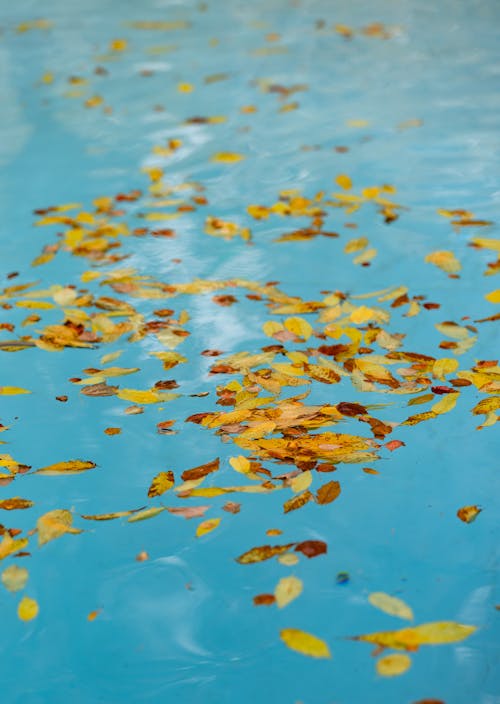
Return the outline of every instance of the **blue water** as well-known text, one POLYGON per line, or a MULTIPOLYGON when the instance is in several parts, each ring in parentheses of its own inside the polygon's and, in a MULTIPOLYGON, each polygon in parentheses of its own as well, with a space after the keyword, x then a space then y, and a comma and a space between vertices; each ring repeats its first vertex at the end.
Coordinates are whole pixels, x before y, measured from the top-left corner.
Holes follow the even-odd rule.
MULTIPOLYGON (((155 474, 172 469, 179 485, 182 471, 220 457, 220 471, 207 477, 201 487, 255 483, 232 471, 228 458, 252 454, 203 426, 183 421, 192 414, 233 410, 217 404, 216 388, 245 375, 208 374, 212 364, 235 352, 255 353, 276 341, 262 333, 263 322, 286 320, 242 288, 150 299, 80 279, 84 270, 109 274, 124 267, 169 285, 204 280, 278 281, 281 292, 318 302, 331 290, 354 296, 400 286, 441 306, 412 315, 374 297, 349 301, 382 309, 392 315, 384 330, 405 335, 401 351, 458 359, 461 371, 498 358, 498 321, 474 323, 499 311, 484 295, 500 287, 498 275, 483 275, 499 251, 470 247, 473 237, 498 238, 500 100, 498 34, 500 7, 494 0, 374 0, 370 3, 317 0, 235 2, 87 1, 0 2, 0 278, 4 287, 36 282, 24 299, 52 302, 50 286, 74 286, 130 303, 149 322, 160 308, 188 311, 187 336, 175 350, 188 359, 167 372, 152 352, 168 349, 151 334, 131 343, 127 335, 87 348, 53 352, 35 347, 0 355, 0 385, 26 388, 31 394, 1 396, 2 452, 35 469, 70 459, 93 460, 97 469, 67 476, 24 473, 0 488, 0 500, 19 496, 35 502, 30 510, 1 511, 0 523, 29 537, 28 555, 2 560, 29 569, 27 587, 13 594, 1 587, 1 701, 7 704, 117 703, 248 704, 411 704, 425 699, 455 704, 500 703, 498 553, 498 425, 476 429, 485 419, 470 410, 487 395, 474 386, 463 387, 454 410, 414 426, 398 425, 380 444, 396 438, 406 444, 392 452, 380 448, 380 462, 340 463, 334 474, 313 472, 312 492, 327 481, 340 481, 343 494, 330 505, 308 504, 284 515, 283 503, 293 495, 290 489, 182 499, 172 491, 150 500, 146 493, 155 474), (107 253, 128 256, 121 262, 96 262, 61 249, 50 262, 32 267, 45 245, 57 243, 68 225, 37 226, 33 210, 79 202, 71 213, 94 212, 93 199, 142 190, 140 200, 115 204, 125 214, 109 219, 133 228, 174 228, 176 237, 118 237, 121 246, 107 253), (401 598, 414 609, 416 624, 449 620, 478 627, 462 642, 419 647, 409 670, 397 678, 377 675, 371 646, 347 637, 412 626, 369 605, 368 595, 381 591, 401 598), (343 191, 333 179, 348 173, 355 191, 388 183, 398 190, 386 196, 406 208, 388 225, 371 202, 352 213, 326 206, 324 228, 340 237, 276 243, 279 236, 310 224, 310 218, 270 216, 256 221, 247 211, 248 204, 273 205, 283 190, 298 189, 306 198, 343 191), (114 396, 91 398, 68 379, 85 377, 84 369, 103 369, 102 356, 120 350, 123 355, 109 364, 141 370, 107 381, 122 388, 149 390, 159 379, 176 379, 178 399, 145 406, 142 415, 125 415, 129 402, 114 396), (214 532, 197 539, 198 518, 190 520, 164 512, 150 520, 93 522, 80 516, 159 506, 211 506, 203 518, 222 518, 214 532), (329 552, 288 567, 275 560, 241 566, 234 559, 256 545, 325 540, 329 552), (168 221, 148 221, 137 214, 174 211, 178 204, 155 207, 147 193, 152 167, 163 168, 165 187, 196 182, 205 190, 180 190, 164 197, 192 203, 191 195, 203 195, 209 202, 168 221), (40 516, 55 509, 71 510, 80 535, 64 535, 40 547, 33 531, 40 516), (333 659, 314 659, 288 649, 278 635, 283 628, 299 628, 328 642, 333 659), (477 326, 477 342, 461 355, 438 347, 444 338, 434 326, 447 320, 477 326), (278 580, 291 574, 303 581, 303 593, 285 608, 253 606, 253 596, 273 592, 278 580), (252 241, 217 238, 203 233, 207 215, 252 229, 252 241), (347 241, 364 236, 378 252, 368 266, 358 266, 344 250, 347 241), (435 250, 452 251, 463 267, 457 280, 424 260, 435 250), (436 210, 463 208, 493 225, 455 228, 436 210), (40 614, 26 623, 18 618, 17 607, 23 595, 37 600, 40 614), (184 29, 138 29, 133 21, 188 22, 184 29), (484 509, 472 524, 458 520, 456 510, 470 504, 484 509), (241 153, 245 159, 228 164, 210 161, 217 152, 241 153), (239 300, 232 306, 217 305, 211 296, 230 293, 239 300), (156 423, 175 419, 172 436, 157 434, 156 423), (187 118, 225 116, 226 122, 186 124, 187 118), (221 510, 227 499, 242 503, 237 515, 221 510), (170 155, 157 154, 171 140, 183 141, 170 155), (375 21, 385 24, 382 33, 360 31, 375 21), (350 40, 333 28, 337 23, 352 28, 350 40), (110 41, 126 39, 124 51, 110 50, 110 41), (224 351, 222 357, 199 356, 206 348, 224 351), (271 86, 302 87, 287 96, 271 86), (103 99, 95 108, 84 105, 93 95, 103 99), (121 435, 104 435, 107 427, 121 427, 121 435)), ((338 383, 283 388, 281 399, 311 391, 304 404, 362 403, 384 423, 399 423, 433 404, 406 406, 412 396, 354 389, 348 375, 338 383)), ((37 339, 47 326, 63 322, 72 303, 47 310, 18 307, 22 294, 1 298, 0 322, 16 326, 0 330, 0 341, 37 339), (28 314, 42 319, 22 328, 28 314)), ((320 430, 371 437, 369 426, 350 417, 320 430)), ((311 337, 307 343, 283 342, 288 351, 350 341, 311 337)), ((296 469, 293 464, 262 460, 274 476, 296 469)), ((310 313, 302 315, 319 331, 326 324, 310 313)), ((91 315, 104 311, 91 305, 80 309, 91 315)), ((386 367, 397 376, 404 362, 386 367)))

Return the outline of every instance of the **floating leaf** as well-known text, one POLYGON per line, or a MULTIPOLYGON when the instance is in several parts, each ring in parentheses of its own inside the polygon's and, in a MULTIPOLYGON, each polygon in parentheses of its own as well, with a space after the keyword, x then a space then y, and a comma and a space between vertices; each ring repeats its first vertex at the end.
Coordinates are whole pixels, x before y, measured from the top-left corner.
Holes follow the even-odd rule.
POLYGON ((204 464, 188 470, 186 470, 182 473, 181 477, 183 481, 194 480, 202 478, 213 472, 218 471, 220 464, 220 459, 216 458, 210 462, 204 464))
POLYGON ((61 509, 56 509, 45 514, 39 518, 37 522, 38 540, 39 545, 43 545, 50 541, 59 537, 66 533, 74 534, 78 534, 83 531, 72 527, 73 517, 70 511, 61 509))
POLYGON ((163 494, 167 491, 173 486, 175 482, 174 475, 172 471, 168 471, 166 472, 161 472, 155 476, 148 490, 148 497, 154 497, 159 496, 163 494))
POLYGON ((166 510, 166 507, 152 507, 136 513, 128 518, 128 522, 137 522, 151 518, 166 510))
POLYGON ((11 395, 28 394, 32 392, 20 387, 10 386, 0 386, 0 395, 11 395))
POLYGON ((324 541, 316 540, 308 540, 300 543, 295 546, 295 551, 303 553, 306 557, 311 558, 315 557, 319 555, 327 553, 327 545, 324 541))
POLYGON ((471 505, 469 506, 465 506, 457 510, 457 515, 460 520, 466 523, 470 523, 474 521, 482 510, 479 506, 475 505, 471 505))
POLYGON ((341 492, 341 488, 339 482, 335 481, 332 481, 325 484, 318 489, 317 493, 316 500, 318 504, 328 504, 334 501, 339 496, 341 492))
POLYGON ((495 304, 500 303, 500 289, 497 289, 485 295, 485 299, 490 302, 495 304))
POLYGON ((425 262, 433 264, 441 269, 446 273, 451 274, 457 274, 461 269, 461 265, 454 255, 451 251, 436 251, 429 254, 425 257, 425 262))
POLYGON ((383 648, 391 648, 400 650, 415 651, 422 645, 435 645, 459 642, 470 636, 477 630, 477 626, 471 626, 458 623, 446 621, 442 622, 434 622, 394 631, 377 632, 353 637, 353 640, 358 640, 375 644, 383 648))
POLYGON ((20 602, 17 609, 18 617, 23 621, 30 621, 37 617, 39 610, 38 604, 35 600, 28 597, 24 596, 20 602))
POLYGON ((303 587, 302 581, 295 577, 291 576, 280 579, 275 589, 274 594, 278 607, 282 608, 298 597, 302 593, 303 587))
POLYGON ((28 580, 29 574, 26 568, 15 565, 11 565, 2 572, 1 580, 7 591, 16 592, 24 588, 28 580))
POLYGON ((13 498, 0 500, 0 509, 7 510, 27 509, 32 507, 34 504, 32 501, 18 497, 13 498))
POLYGON ((71 474, 79 473, 96 467, 95 463, 91 461, 73 460, 68 460, 70 461, 61 462, 40 468, 34 473, 48 475, 71 474))
POLYGON ((243 155, 237 153, 229 152, 218 152, 212 156, 211 161, 215 162, 224 163, 228 164, 233 163, 240 161, 245 158, 243 155))
POLYGON ((284 513, 288 513, 291 511, 296 510, 302 507, 307 503, 315 499, 311 492, 305 491, 287 500, 284 504, 284 513))
POLYGON ((137 509, 122 511, 107 513, 103 514, 87 515, 81 515, 81 519, 82 518, 86 520, 103 521, 113 520, 119 518, 129 516, 136 513, 144 509, 140 508, 142 509, 137 509))
POLYGON ((216 528, 217 528, 221 521, 221 518, 215 518, 213 519, 209 519, 199 524, 196 530, 196 536, 199 537, 211 532, 216 528))
POLYGON ((402 600, 396 597, 393 597, 383 592, 374 592, 369 595, 368 599, 371 605, 390 615, 400 618, 412 621, 414 617, 412 609, 402 600))
POLYGON ((289 628, 281 630, 280 636, 283 641, 289 648, 307 656, 319 658, 330 658, 331 654, 328 645, 322 640, 315 636, 298 629, 289 628))
POLYGON ((250 564, 267 560, 287 552, 296 544, 291 542, 290 544, 274 546, 266 545, 254 548, 244 553, 235 560, 241 564, 250 564))
POLYGON ((382 676, 388 677, 401 675, 409 669, 411 665, 411 658, 405 654, 393 654, 381 658, 376 662, 377 673, 382 676))
POLYGON ((7 531, 3 537, 3 539, 0 543, 0 560, 1 560, 24 549, 28 544, 28 539, 26 538, 13 539, 7 531))

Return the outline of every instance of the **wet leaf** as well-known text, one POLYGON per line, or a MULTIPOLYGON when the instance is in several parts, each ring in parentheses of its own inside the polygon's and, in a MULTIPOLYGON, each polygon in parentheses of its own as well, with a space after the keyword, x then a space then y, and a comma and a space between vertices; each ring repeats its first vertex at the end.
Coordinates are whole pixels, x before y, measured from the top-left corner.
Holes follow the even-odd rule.
POLYGON ((308 540, 300 543, 295 546, 295 551, 303 553, 306 557, 311 558, 315 557, 319 555, 327 553, 327 545, 324 541, 318 540, 308 540))
POLYGON ((32 392, 20 387, 10 386, 0 386, 0 395, 11 395, 28 394, 32 392))
POLYGON ((81 515, 81 519, 82 518, 86 520, 103 521, 113 520, 119 518, 129 516, 137 513, 143 509, 142 507, 141 509, 137 509, 122 511, 101 514, 87 515, 81 515))
POLYGON ((205 513, 210 507, 208 504, 204 506, 198 506, 176 507, 167 507, 167 509, 170 513, 181 516, 187 519, 202 517, 205 513))
POLYGON ((210 462, 204 464, 188 470, 186 470, 182 473, 181 477, 183 481, 194 480, 202 478, 209 474, 219 470, 220 464, 220 459, 216 458, 210 462))
POLYGON ((335 481, 330 481, 319 488, 317 492, 316 500, 318 504, 328 504, 334 501, 339 496, 341 492, 341 488, 339 482, 335 481))
POLYGON ((466 523, 470 523, 474 521, 482 510, 479 506, 475 505, 471 505, 469 506, 465 506, 457 510, 457 515, 460 520, 466 523))
POLYGON ((278 607, 282 608, 298 597, 302 593, 303 587, 302 581, 295 577, 291 576, 280 579, 275 589, 274 594, 278 607))
POLYGON ((429 254, 425 257, 425 261, 433 264, 441 269, 446 273, 451 274, 457 274, 461 269, 461 265, 454 255, 451 251, 436 251, 429 254))
POLYGON ((495 304, 500 303, 500 289, 497 289, 485 295, 485 299, 490 302, 495 304))
POLYGON ((153 507, 137 512, 128 518, 128 522, 137 522, 151 518, 156 516, 167 509, 164 507, 153 507))
POLYGON ((39 518, 36 525, 38 533, 38 542, 40 546, 65 534, 65 533, 76 534, 82 533, 84 531, 72 527, 73 520, 73 516, 69 510, 57 509, 48 512, 39 518))
POLYGON ((22 590, 25 586, 28 580, 29 574, 27 569, 23 567, 19 567, 16 565, 11 565, 2 572, 1 580, 6 589, 11 592, 16 592, 22 590))
POLYGON ((392 654, 378 659, 376 664, 377 672, 380 676, 388 677, 401 675, 409 669, 411 665, 411 658, 405 654, 392 654))
POLYGON ((28 597, 24 596, 21 600, 18 606, 17 612, 19 619, 26 622, 32 620, 37 617, 39 610, 38 604, 35 600, 28 597))
POLYGON ((328 645, 322 640, 315 636, 298 629, 289 628, 281 630, 280 636, 283 641, 289 648, 307 656, 319 658, 330 658, 331 654, 328 645))
POLYGON ((288 543, 290 544, 274 546, 266 545, 254 548, 244 553, 235 560, 241 564, 250 564, 267 560, 287 552, 296 544, 294 543, 288 543))
POLYGON ((399 650, 416 651, 422 645, 435 645, 459 642, 470 636, 477 630, 477 626, 471 626, 453 622, 444 621, 428 623, 417 626, 394 631, 377 632, 353 637, 353 639, 372 643, 384 648, 391 648, 399 650))
POLYGON ((0 509, 7 510, 27 509, 32 507, 34 504, 31 500, 24 499, 17 497, 12 498, 0 500, 0 509))
POLYGON ((3 537, 2 541, 0 543, 0 560, 1 560, 22 550, 28 545, 28 538, 23 538, 13 539, 7 531, 3 537))
POLYGON ((95 468, 97 466, 93 461, 70 460, 69 461, 56 463, 51 465, 40 468, 34 473, 47 475, 74 474, 95 468))
POLYGON ((275 603, 276 600, 274 594, 260 594, 253 597, 253 602, 255 606, 260 606, 262 605, 269 606, 275 603))
POLYGON ((175 481, 174 475, 172 471, 168 471, 166 472, 161 472, 155 476, 148 490, 148 497, 154 497, 159 496, 163 494, 170 489, 174 485, 175 481))
POLYGON ((204 521, 197 526, 196 532, 196 536, 199 537, 211 532, 217 528, 221 521, 221 518, 215 518, 213 519, 208 519, 204 521))
POLYGON ((315 499, 312 493, 307 490, 287 500, 284 504, 284 513, 288 513, 292 511, 296 510, 302 507, 307 503, 315 499))
POLYGON ((230 164, 240 161, 245 158, 242 154, 235 153, 231 152, 218 152, 212 156, 211 160, 215 162, 230 164))
POLYGON ((391 596, 383 592, 374 592, 369 595, 368 599, 371 605, 390 615, 407 620, 413 621, 414 617, 412 609, 402 600, 396 597, 391 596))

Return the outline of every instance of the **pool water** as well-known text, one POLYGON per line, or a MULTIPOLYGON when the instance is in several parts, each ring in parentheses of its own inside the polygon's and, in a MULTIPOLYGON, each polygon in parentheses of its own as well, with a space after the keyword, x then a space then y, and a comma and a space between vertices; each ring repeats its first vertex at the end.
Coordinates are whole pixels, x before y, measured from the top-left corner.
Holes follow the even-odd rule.
POLYGON ((260 704, 496 704, 500 703, 498 554, 499 264, 499 4, 493 0, 375 0, 371 3, 318 0, 85 2, 4 3, 0 7, 0 278, 0 348, 1 700, 7 704, 103 703, 260 704))

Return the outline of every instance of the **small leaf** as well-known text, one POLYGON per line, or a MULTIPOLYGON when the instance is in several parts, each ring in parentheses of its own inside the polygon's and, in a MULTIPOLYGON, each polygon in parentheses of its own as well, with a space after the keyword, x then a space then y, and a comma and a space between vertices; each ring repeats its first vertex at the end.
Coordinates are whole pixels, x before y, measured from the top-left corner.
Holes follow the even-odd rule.
POLYGON ((7 510, 11 510, 26 509, 31 508, 34 504, 32 501, 18 497, 12 497, 14 498, 0 500, 0 509, 7 510))
POLYGON ((23 567, 19 567, 16 565, 11 565, 2 572, 1 580, 6 589, 11 592, 16 592, 24 588, 28 580, 29 574, 27 569, 23 567))
POLYGON ((336 481, 331 481, 321 486, 318 490, 316 499, 318 504, 328 504, 334 501, 340 495, 341 491, 340 483, 336 481))
POLYGON ((319 658, 330 658, 331 656, 328 646, 324 641, 315 636, 300 630, 288 628, 281 631, 280 636, 283 641, 289 648, 307 656, 319 658))
POLYGON ((30 621, 34 619, 38 615, 39 609, 37 601, 26 596, 24 596, 20 602, 17 609, 18 617, 23 621, 30 621))
POLYGON ((383 592, 374 592, 369 595, 368 599, 371 605, 390 615, 400 618, 412 621, 414 617, 412 609, 402 600, 396 597, 393 597, 383 592))
POLYGON ((148 497, 154 497, 159 496, 163 494, 167 491, 173 486, 175 482, 174 475, 172 471, 168 471, 166 472, 161 472, 155 476, 148 490, 148 497))
POLYGON ((279 608, 282 608, 298 597, 302 593, 303 587, 302 581, 295 577, 291 576, 280 579, 274 591, 276 602, 279 608))
POLYGON ((240 161, 245 158, 243 155, 237 153, 229 152, 218 152, 212 156, 211 161, 216 162, 228 164, 234 163, 240 161))
POLYGON ((405 654, 393 654, 381 658, 376 662, 377 673, 382 676, 388 677, 401 675, 409 669, 411 665, 411 658, 405 654))
POLYGON ((70 460, 69 461, 56 463, 51 465, 40 468, 35 473, 48 475, 69 474, 73 474, 95 468, 96 464, 92 461, 70 460))
POLYGON ((267 545, 253 548, 246 552, 235 560, 241 564, 250 564, 267 560, 271 558, 289 551, 296 543, 290 543, 290 544, 274 546, 267 545))
POLYGON ((137 522, 151 518, 166 510, 166 507, 152 507, 136 513, 128 518, 128 522, 137 522))
POLYGON ((460 520, 466 523, 470 523, 474 521, 482 510, 479 506, 475 505, 471 505, 469 506, 465 506, 461 508, 457 511, 457 515, 460 520))
POLYGON ((344 174, 339 174, 335 179, 336 184, 340 187, 345 190, 350 190, 352 187, 352 183, 351 179, 348 175, 344 174))
POLYGON ((211 532, 216 528, 217 528, 221 521, 221 518, 215 518, 213 519, 208 519, 199 524, 196 530, 196 536, 199 537, 211 532))

